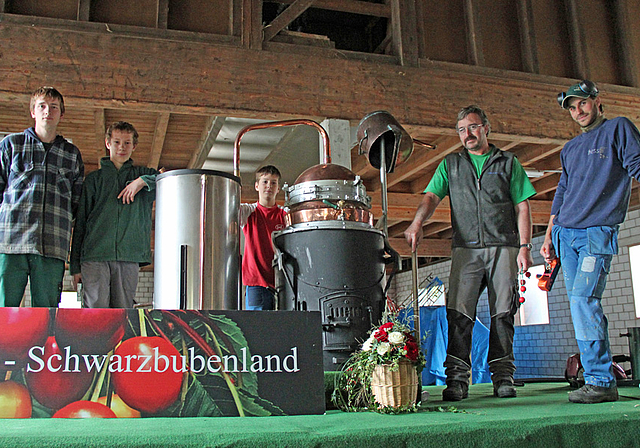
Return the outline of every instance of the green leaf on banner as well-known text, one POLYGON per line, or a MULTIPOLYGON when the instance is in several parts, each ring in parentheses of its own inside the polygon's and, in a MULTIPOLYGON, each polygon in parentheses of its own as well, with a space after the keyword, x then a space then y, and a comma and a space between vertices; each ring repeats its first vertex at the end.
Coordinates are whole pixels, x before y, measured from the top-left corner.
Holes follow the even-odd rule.
POLYGON ((215 401, 202 385, 199 381, 193 381, 187 392, 184 403, 178 414, 182 417, 214 417, 225 416, 217 405, 215 401))
POLYGON ((258 396, 254 396, 241 392, 240 397, 244 411, 247 416, 282 416, 286 415, 281 409, 269 401, 263 399, 258 396))

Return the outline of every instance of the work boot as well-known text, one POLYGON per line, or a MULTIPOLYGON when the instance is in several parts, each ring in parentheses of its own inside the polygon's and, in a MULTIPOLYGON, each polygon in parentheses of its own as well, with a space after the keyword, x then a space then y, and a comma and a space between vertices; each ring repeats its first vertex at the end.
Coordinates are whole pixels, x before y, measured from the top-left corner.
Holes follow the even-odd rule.
POLYGON ((512 380, 508 379, 500 380, 493 384, 494 396, 501 398, 508 398, 517 396, 517 392, 512 380))
POLYGON ((619 398, 617 388, 615 385, 611 387, 602 387, 589 384, 586 384, 580 388, 569 393, 569 401, 575 403, 586 403, 586 404, 617 401, 619 398))
POLYGON ((448 383, 447 382, 447 387, 443 391, 442 397, 443 401, 459 401, 463 399, 468 397, 468 384, 461 381, 456 381, 454 380, 448 383))

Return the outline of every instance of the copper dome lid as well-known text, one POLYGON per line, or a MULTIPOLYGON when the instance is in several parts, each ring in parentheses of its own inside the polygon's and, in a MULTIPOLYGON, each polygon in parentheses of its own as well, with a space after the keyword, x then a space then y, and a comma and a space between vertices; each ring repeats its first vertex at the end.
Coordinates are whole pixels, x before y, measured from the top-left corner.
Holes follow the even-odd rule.
POLYGON ((337 180, 356 181, 356 175, 352 171, 345 167, 337 164, 326 163, 313 166, 309 168, 299 175, 294 184, 299 184, 305 182, 324 180, 337 180))

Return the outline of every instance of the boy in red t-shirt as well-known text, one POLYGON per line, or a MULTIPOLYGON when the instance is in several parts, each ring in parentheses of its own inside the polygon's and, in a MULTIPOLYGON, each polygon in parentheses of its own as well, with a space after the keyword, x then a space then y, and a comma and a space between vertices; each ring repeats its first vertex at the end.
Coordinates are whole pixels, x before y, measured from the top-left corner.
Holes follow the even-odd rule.
POLYGON ((274 251, 271 236, 273 231, 284 229, 286 211, 276 204, 276 197, 279 191, 280 172, 275 166, 267 165, 256 171, 255 189, 258 193, 258 202, 252 204, 242 203, 240 211, 240 225, 243 229, 245 238, 242 271, 243 283, 246 287, 245 300, 247 310, 273 310, 275 297, 275 277, 272 263, 274 256, 274 251))

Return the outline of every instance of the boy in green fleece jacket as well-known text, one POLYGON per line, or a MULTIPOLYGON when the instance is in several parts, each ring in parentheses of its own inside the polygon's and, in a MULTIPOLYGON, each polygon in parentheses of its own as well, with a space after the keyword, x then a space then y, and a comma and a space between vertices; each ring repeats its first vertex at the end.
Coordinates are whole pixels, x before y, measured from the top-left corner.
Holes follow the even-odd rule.
POLYGON ((74 229, 70 260, 70 270, 75 288, 81 281, 83 285, 83 308, 132 308, 138 281, 139 266, 151 264, 151 250, 150 243, 153 202, 155 198, 155 180, 160 171, 142 166, 134 166, 131 156, 138 143, 138 133, 132 125, 126 122, 116 122, 106 130, 105 143, 110 155, 100 160, 101 168, 86 176, 81 197, 74 229))

